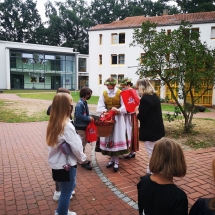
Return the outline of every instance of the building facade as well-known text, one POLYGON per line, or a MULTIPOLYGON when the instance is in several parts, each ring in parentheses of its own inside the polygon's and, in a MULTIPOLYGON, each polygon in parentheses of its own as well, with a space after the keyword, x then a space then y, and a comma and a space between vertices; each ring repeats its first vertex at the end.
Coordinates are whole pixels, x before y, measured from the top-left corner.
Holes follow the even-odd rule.
MULTIPOLYGON (((137 59, 144 55, 143 50, 139 47, 130 47, 129 45, 133 39, 134 28, 140 28, 141 24, 146 21, 157 23, 157 31, 166 30, 167 33, 171 33, 174 29, 178 29, 182 20, 188 21, 192 24, 192 28, 200 32, 200 38, 202 42, 206 42, 209 47, 215 48, 215 12, 204 12, 200 13, 168 15, 149 17, 140 16, 132 17, 128 17, 123 20, 115 21, 109 24, 100 24, 93 27, 89 30, 89 69, 90 71, 89 84, 93 91, 94 95, 100 95, 100 94, 104 88, 104 81, 110 77, 114 77, 119 80, 124 77, 132 78, 132 82, 135 83, 139 77, 136 73, 139 62, 137 59)), ((165 86, 161 86, 159 81, 154 80, 152 83, 155 87, 160 97, 164 99, 168 97, 170 101, 172 97, 170 90, 165 86)), ((208 106, 215 105, 214 91, 209 91, 199 100, 199 104, 208 105, 208 106)))
POLYGON ((88 67, 88 56, 79 54, 78 52, 74 52, 72 48, 59 47, 33 44, 12 42, 4 41, 0 41, 0 59, 1 63, 0 80, 0 89, 56 89, 62 87, 72 90, 78 90, 83 84, 88 85, 89 75, 87 65, 88 67), (84 81, 80 81, 83 79, 84 81))

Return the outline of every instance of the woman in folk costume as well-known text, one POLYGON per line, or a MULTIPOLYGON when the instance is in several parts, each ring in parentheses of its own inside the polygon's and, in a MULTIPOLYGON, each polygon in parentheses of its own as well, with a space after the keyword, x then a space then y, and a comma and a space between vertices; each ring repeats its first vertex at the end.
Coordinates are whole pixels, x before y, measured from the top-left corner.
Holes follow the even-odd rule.
POLYGON ((132 96, 128 96, 129 90, 131 91, 129 95, 135 94, 134 95, 137 100, 138 100, 137 104, 134 100, 134 102, 137 107, 139 103, 139 99, 140 99, 135 90, 132 88, 133 84, 132 82, 131 84, 131 79, 126 78, 122 80, 121 79, 120 85, 122 89, 122 91, 125 93, 121 93, 125 106, 127 110, 127 114, 124 115, 125 119, 126 126, 127 142, 130 152, 125 158, 126 159, 134 158, 135 156, 135 151, 136 153, 139 149, 139 136, 138 121, 137 119, 135 110, 135 106, 134 107, 133 105, 134 109, 131 113, 130 111, 128 107, 127 109, 127 103, 125 103, 125 100, 132 96), (123 91, 127 91, 128 92, 125 92, 123 91))
POLYGON ((100 148, 103 155, 109 155, 111 158, 110 162, 106 165, 107 168, 114 167, 114 171, 117 172, 119 167, 119 155, 122 155, 128 153, 126 137, 126 127, 124 118, 124 114, 127 113, 124 104, 120 95, 121 90, 117 89, 116 86, 117 81, 113 78, 108 78, 104 83, 107 87, 107 89, 103 91, 103 92, 99 99, 97 108, 97 112, 101 113, 106 112, 110 110, 114 110, 116 113, 115 117, 115 121, 113 133, 110 137, 100 137, 100 148))

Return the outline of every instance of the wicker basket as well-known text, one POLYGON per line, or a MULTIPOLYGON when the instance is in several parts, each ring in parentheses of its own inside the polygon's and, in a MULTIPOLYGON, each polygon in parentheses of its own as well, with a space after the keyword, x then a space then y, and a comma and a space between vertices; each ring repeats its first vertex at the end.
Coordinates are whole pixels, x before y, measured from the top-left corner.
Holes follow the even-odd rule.
POLYGON ((98 136, 101 137, 107 137, 111 136, 114 126, 114 122, 110 122, 112 123, 109 123, 105 125, 96 125, 97 129, 98 136))

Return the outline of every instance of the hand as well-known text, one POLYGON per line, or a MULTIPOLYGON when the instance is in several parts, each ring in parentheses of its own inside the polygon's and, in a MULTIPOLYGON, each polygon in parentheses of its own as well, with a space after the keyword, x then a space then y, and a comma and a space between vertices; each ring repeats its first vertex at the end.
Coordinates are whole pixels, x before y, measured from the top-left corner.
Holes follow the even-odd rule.
POLYGON ((139 112, 139 107, 138 105, 135 109, 136 114, 140 113, 139 112))
POLYGON ((111 111, 112 110, 116 112, 116 114, 117 114, 121 113, 120 112, 116 107, 112 107, 111 111))
POLYGON ((94 118, 92 117, 90 117, 90 122, 93 122, 94 120, 94 118))

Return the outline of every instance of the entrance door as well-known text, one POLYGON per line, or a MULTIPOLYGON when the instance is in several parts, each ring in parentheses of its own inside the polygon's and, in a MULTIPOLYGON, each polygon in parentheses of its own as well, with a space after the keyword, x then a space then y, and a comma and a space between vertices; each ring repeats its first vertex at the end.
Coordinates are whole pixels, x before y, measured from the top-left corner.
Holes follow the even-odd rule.
POLYGON ((24 89, 24 75, 20 74, 11 74, 11 89, 24 89))

